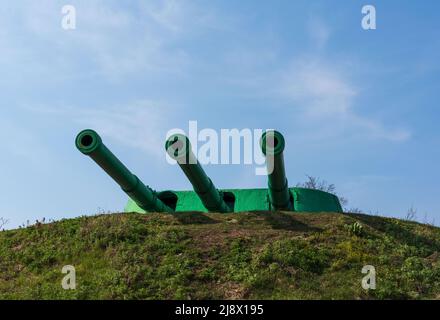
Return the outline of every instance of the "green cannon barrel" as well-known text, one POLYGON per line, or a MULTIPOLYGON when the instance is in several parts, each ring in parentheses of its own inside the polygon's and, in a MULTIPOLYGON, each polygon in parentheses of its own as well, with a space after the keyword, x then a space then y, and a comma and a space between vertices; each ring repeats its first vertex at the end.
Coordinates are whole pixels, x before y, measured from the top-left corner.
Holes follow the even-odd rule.
POLYGON ((272 207, 277 210, 293 210, 293 205, 292 196, 289 189, 285 171, 283 152, 284 151, 285 143, 284 137, 277 131, 266 131, 262 136, 260 140, 260 144, 263 153, 266 157, 268 176, 268 184, 270 200, 272 207))
POLYGON ((191 183, 195 192, 196 192, 203 204, 208 211, 225 213, 232 211, 224 201, 222 193, 217 190, 210 179, 206 174, 192 151, 190 141, 185 135, 179 134, 174 134, 166 140, 165 147, 167 152, 171 158, 175 159, 191 183))
POLYGON ((147 211, 154 212, 174 212, 171 208, 164 204, 161 200, 157 198, 156 193, 150 188, 142 183, 137 176, 133 175, 117 157, 104 145, 100 136, 93 130, 88 129, 80 132, 76 138, 76 146, 80 152, 92 158, 115 182, 119 184, 122 189, 138 206, 147 211))

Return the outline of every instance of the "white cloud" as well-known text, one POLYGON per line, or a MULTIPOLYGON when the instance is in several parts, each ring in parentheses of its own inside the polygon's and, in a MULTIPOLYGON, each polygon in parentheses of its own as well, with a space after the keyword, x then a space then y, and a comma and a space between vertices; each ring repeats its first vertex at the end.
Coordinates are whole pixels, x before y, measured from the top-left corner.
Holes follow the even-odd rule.
POLYGON ((74 120, 82 125, 94 128, 104 136, 102 137, 107 137, 120 144, 130 146, 136 149, 143 150, 153 156, 161 157, 165 157, 164 145, 166 129, 172 114, 166 107, 160 104, 149 101, 142 101, 131 106, 107 109, 93 109, 85 110, 74 120))
POLYGON ((174 32, 178 32, 183 30, 192 20, 185 20, 185 13, 187 10, 183 1, 170 0, 166 0, 162 2, 144 2, 143 7, 146 14, 154 19, 154 21, 164 28, 174 32))
MULTIPOLYGON (((360 99, 364 91, 362 84, 355 84, 352 78, 360 76, 354 72, 360 69, 356 63, 352 61, 331 60, 325 49, 326 44, 330 41, 331 29, 323 20, 317 17, 307 19, 306 25, 311 42, 311 46, 292 56, 287 60, 280 57, 280 53, 275 46, 251 47, 243 46, 225 54, 226 59, 222 62, 229 67, 219 66, 225 80, 241 88, 242 94, 254 98, 272 99, 276 105, 280 97, 290 108, 281 112, 296 125, 295 136, 301 135, 305 139, 311 139, 315 142, 339 141, 358 139, 358 140, 373 139, 395 142, 405 141, 411 137, 411 132, 405 128, 400 128, 369 115, 369 110, 361 109, 370 107, 360 99)), ((378 108, 374 106, 373 110, 378 108)))
POLYGON ((56 108, 37 106, 27 106, 26 109, 32 112, 45 114, 48 117, 55 117, 70 127, 77 127, 79 130, 88 128, 96 130, 104 139, 145 152, 152 156, 165 158, 164 144, 166 133, 170 128, 170 124, 175 120, 175 115, 178 113, 176 107, 172 110, 167 106, 162 103, 145 100, 122 106, 100 107, 87 108, 83 107, 60 107, 56 108))
POLYGON ((281 82, 281 93, 293 102, 298 107, 294 108, 292 117, 300 118, 312 128, 316 138, 322 134, 322 138, 328 138, 329 134, 333 136, 348 134, 370 138, 383 139, 396 142, 407 140, 411 135, 409 131, 401 128, 386 127, 383 123, 355 113, 354 107, 358 101, 358 91, 343 71, 332 64, 331 65, 320 60, 302 60, 293 64, 283 76, 281 82))
POLYGON ((181 40, 203 30, 203 24, 209 24, 209 14, 187 2, 167 0, 155 3, 138 1, 122 5, 116 1, 111 2, 99 0, 93 1, 71 1, 76 8, 77 21, 75 30, 62 30, 61 25, 63 2, 43 0, 38 2, 30 1, 3 6, 0 10, 0 48, 0 66, 7 70, 12 66, 20 66, 28 76, 45 77, 53 79, 64 77, 66 73, 82 77, 86 65, 88 74, 98 74, 107 79, 116 79, 131 73, 142 73, 153 78, 166 74, 179 74, 189 66, 190 58, 182 45, 181 40), (9 30, 14 32, 4 32, 9 30))
MULTIPOLYGON (((216 27, 220 18, 213 18, 212 12, 188 3, 174 0, 167 0, 160 2, 137 1, 133 7, 122 7, 102 1, 86 2, 77 0, 77 29, 69 32, 60 29, 61 6, 54 1, 26 2, 22 10, 14 10, 13 18, 9 17, 6 9, 0 10, 0 30, 1 40, 0 66, 10 71, 7 81, 19 76, 20 85, 47 80, 53 82, 62 77, 74 77, 81 78, 93 73, 101 75, 98 79, 104 81, 130 73, 142 74, 143 78, 158 81, 166 72, 193 75, 193 66, 197 70, 203 69, 205 74, 217 74, 222 83, 240 86, 244 97, 247 91, 253 98, 265 95, 271 98, 287 98, 292 105, 290 117, 302 121, 316 139, 331 136, 337 138, 348 134, 392 141, 404 141, 410 137, 410 131, 390 126, 356 112, 360 90, 350 80, 350 71, 345 71, 337 62, 332 62, 321 52, 316 58, 298 60, 299 54, 294 57, 295 63, 291 65, 278 58, 280 53, 269 43, 262 41, 264 46, 249 47, 249 44, 222 54, 222 58, 216 63, 202 59, 196 65, 191 63, 192 57, 180 45, 182 40, 206 26, 216 27), (1 30, 18 30, 24 33, 23 38, 33 42, 27 45, 1 30), (21 73, 15 72, 18 65, 21 73)), ((82 111, 84 124, 93 119, 95 124, 115 137, 125 135, 132 141, 138 140, 130 133, 136 131, 142 135, 146 134, 142 130, 144 123, 150 123, 152 128, 160 122, 144 108, 131 106, 122 108, 91 109, 82 111), (124 113, 136 114, 127 118, 124 113), (116 129, 118 123, 122 126, 116 129)), ((309 35, 316 46, 323 48, 330 39, 330 29, 318 17, 308 21, 309 35)), ((137 141, 136 145, 146 149, 144 143, 137 141)), ((159 110, 156 117, 165 117, 159 110)), ((165 79, 171 78, 166 74, 165 79)))
POLYGON ((286 95, 295 101, 303 102, 304 113, 308 116, 324 116, 335 115, 340 116, 346 114, 351 106, 352 100, 356 94, 355 89, 336 72, 321 63, 314 61, 302 61, 291 66, 284 78, 283 90, 286 95))

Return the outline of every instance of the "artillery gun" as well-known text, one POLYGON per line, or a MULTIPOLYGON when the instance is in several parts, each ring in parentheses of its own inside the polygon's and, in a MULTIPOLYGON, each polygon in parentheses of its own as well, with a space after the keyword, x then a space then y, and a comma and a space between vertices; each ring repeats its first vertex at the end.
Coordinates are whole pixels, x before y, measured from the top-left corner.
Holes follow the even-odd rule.
POLYGON ((278 210, 304 212, 343 212, 337 195, 318 190, 294 187, 289 187, 285 171, 283 151, 285 147, 284 137, 277 131, 265 131, 260 140, 260 147, 266 158, 268 178, 268 189, 217 189, 210 178, 206 174, 192 151, 190 141, 186 136, 179 134, 173 135, 166 140, 165 148, 170 157, 174 158, 194 188, 190 191, 168 191, 157 192, 145 184, 124 165, 104 144, 100 136, 95 131, 88 129, 80 132, 76 138, 76 146, 78 150, 92 159, 114 180, 129 197, 125 212, 165 212, 169 213, 187 211, 216 212, 220 213, 254 211, 273 211, 278 210))

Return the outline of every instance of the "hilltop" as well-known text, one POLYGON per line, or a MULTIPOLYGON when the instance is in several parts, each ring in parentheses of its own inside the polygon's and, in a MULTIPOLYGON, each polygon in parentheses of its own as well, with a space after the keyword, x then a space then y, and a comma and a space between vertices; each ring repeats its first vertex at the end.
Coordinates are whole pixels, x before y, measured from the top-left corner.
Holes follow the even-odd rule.
POLYGON ((145 214, 123 213, 84 217, 0 232, 0 299, 7 299, 402 299, 440 299, 440 229, 429 225, 389 218, 356 214, 260 212, 225 214, 207 214, 189 212, 174 214, 145 214), (366 291, 361 286, 363 265, 374 265, 377 273, 377 289, 366 291), (66 291, 61 286, 63 265, 72 265, 76 268, 77 289, 66 291))

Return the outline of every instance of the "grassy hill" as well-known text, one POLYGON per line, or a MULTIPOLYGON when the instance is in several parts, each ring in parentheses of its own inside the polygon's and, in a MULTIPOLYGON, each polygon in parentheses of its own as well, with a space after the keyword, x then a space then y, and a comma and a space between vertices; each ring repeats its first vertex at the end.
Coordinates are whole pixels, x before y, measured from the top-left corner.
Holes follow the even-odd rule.
POLYGON ((203 214, 199 213, 161 214, 113 214, 65 220, 49 224, 41 224, 22 229, 0 232, 0 299, 235 299, 246 298, 281 299, 374 299, 395 298, 440 299, 440 229, 427 225, 394 219, 356 214, 315 214, 258 212, 241 214, 203 214), (375 266, 377 274, 377 290, 364 291, 361 287, 362 267, 367 264, 375 266), (77 289, 66 291, 61 286, 63 265, 72 265, 76 267, 77 289))

